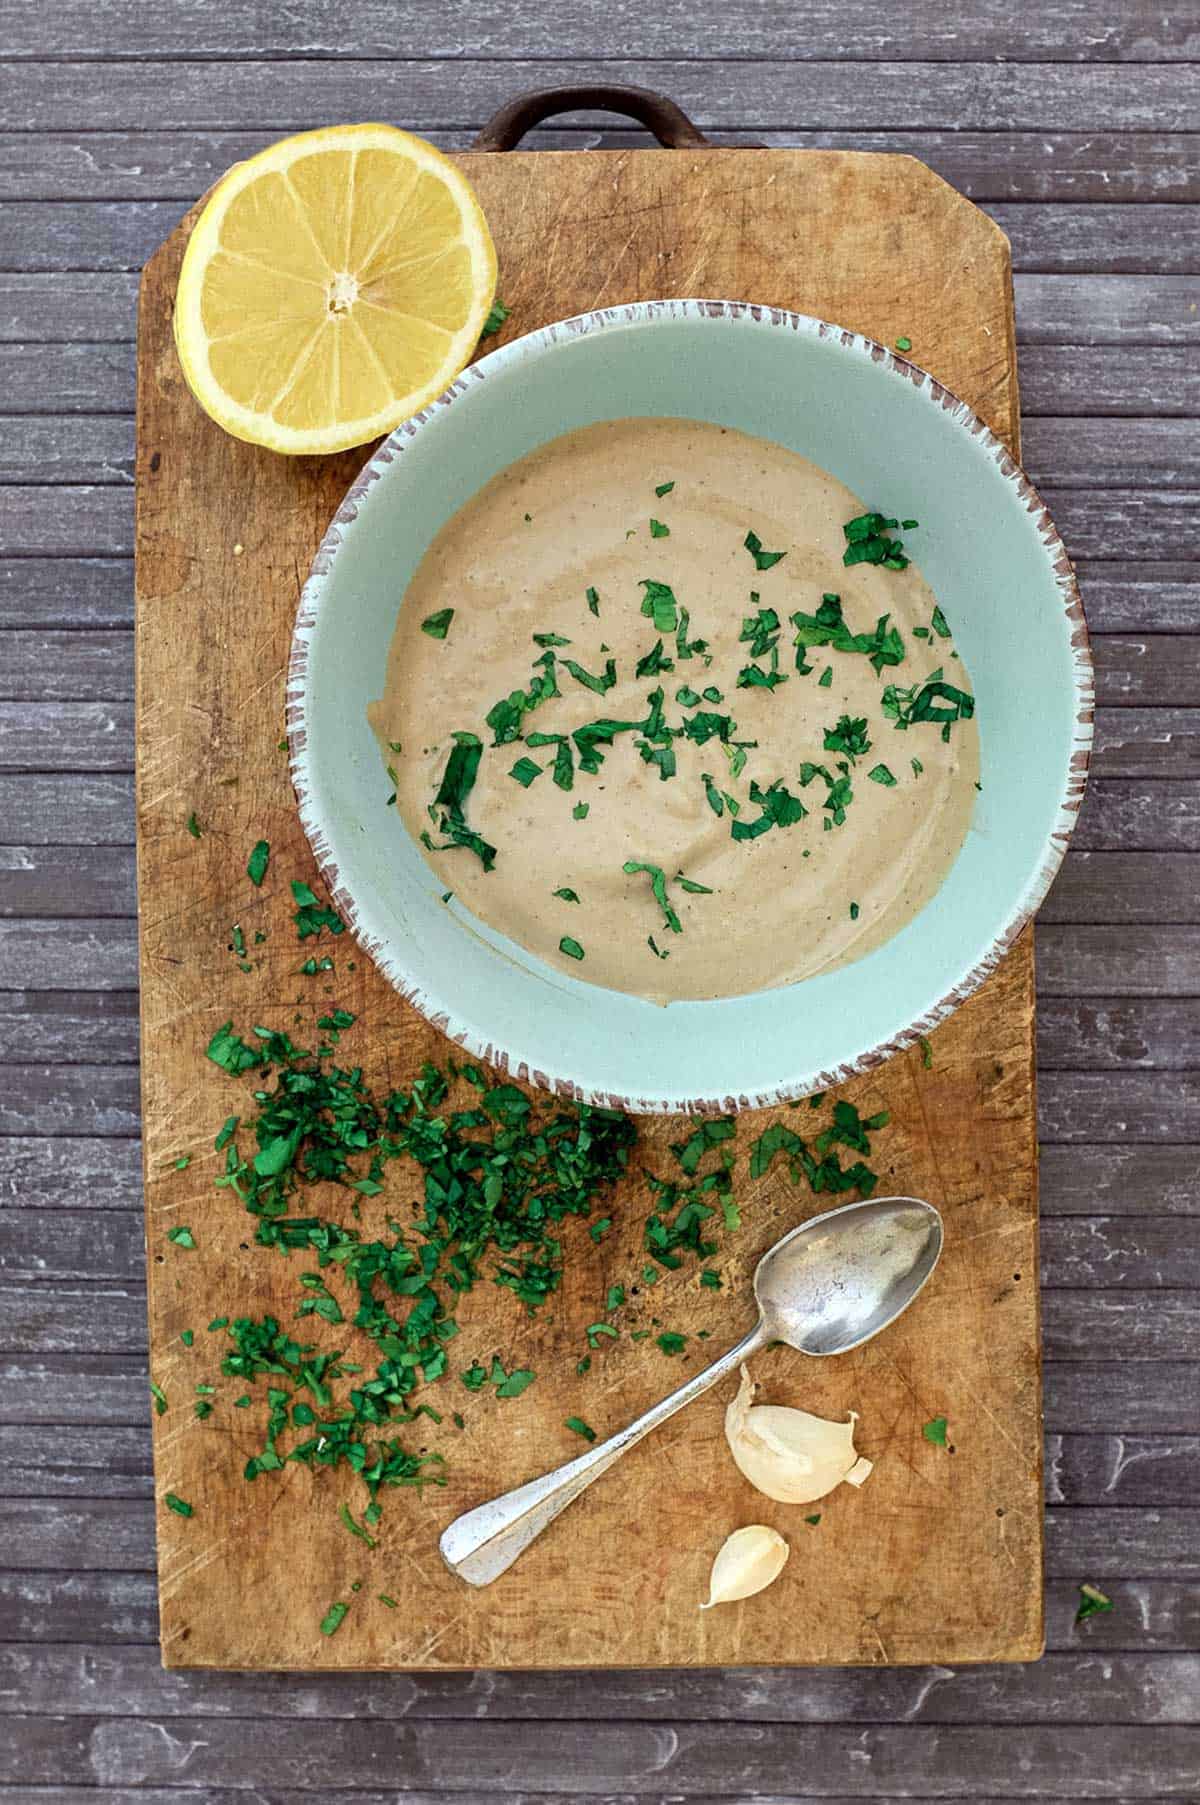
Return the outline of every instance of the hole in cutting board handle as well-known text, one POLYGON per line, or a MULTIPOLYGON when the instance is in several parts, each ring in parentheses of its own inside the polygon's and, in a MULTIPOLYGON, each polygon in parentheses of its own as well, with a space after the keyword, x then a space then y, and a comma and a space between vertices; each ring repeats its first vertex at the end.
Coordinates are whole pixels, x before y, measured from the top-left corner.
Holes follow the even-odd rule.
POLYGON ((514 149, 526 133, 552 115, 584 109, 609 111, 630 117, 642 124, 667 148, 712 148, 710 141, 672 100, 654 91, 623 84, 583 84, 533 90, 517 97, 499 109, 482 129, 471 148, 496 153, 514 149))

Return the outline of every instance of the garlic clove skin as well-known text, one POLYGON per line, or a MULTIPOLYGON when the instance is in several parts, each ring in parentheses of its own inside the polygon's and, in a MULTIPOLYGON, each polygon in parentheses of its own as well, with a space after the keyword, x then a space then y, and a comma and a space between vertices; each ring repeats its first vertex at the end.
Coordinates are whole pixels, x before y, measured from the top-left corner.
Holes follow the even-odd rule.
POLYGON ((777 1578, 787 1561, 790 1551, 787 1541, 774 1529, 763 1525, 750 1525, 735 1531, 728 1537, 715 1557, 710 1578, 710 1595, 708 1601, 700 1606, 703 1611, 719 1604, 741 1600, 761 1592, 777 1578))
POLYGON ((754 1384, 743 1365, 738 1393, 726 1410, 725 1433, 735 1464, 752 1485, 773 1500, 788 1503, 810 1503, 824 1497, 844 1481, 860 1486, 872 1470, 872 1463, 858 1456, 852 1442, 857 1415, 852 1412, 845 1423, 830 1422, 798 1409, 780 1406, 753 1406, 754 1384))

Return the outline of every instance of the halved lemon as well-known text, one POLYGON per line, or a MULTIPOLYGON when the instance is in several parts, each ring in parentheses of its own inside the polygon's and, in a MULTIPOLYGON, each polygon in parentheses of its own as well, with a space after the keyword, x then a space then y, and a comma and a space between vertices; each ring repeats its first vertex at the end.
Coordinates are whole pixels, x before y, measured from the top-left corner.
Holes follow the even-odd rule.
POLYGON ((186 247, 176 298, 173 328, 183 373, 199 403, 227 432, 287 454, 331 453, 384 435, 443 391, 470 359, 494 299, 497 258, 482 210, 471 187, 449 160, 422 139, 380 123, 322 129, 287 138, 231 169, 212 192, 186 247))

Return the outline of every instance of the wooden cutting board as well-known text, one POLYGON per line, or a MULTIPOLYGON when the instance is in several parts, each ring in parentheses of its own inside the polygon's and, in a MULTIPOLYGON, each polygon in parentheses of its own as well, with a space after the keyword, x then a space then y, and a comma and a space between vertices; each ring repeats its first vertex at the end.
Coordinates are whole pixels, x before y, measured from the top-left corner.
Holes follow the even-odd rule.
MULTIPOLYGON (((374 1552, 345 1532, 337 1507, 366 1495, 350 1475, 288 1467, 247 1484, 241 1468, 261 1445, 267 1402, 233 1409, 243 1385, 218 1373, 224 1335, 205 1331, 211 1317, 269 1312, 292 1326, 307 1259, 254 1248, 250 1222, 228 1190, 215 1190, 214 1132, 249 1092, 202 1056, 220 1022, 284 1026, 304 1045, 315 1014, 337 1004, 360 1018, 342 1048, 378 1085, 402 1085, 450 1046, 387 987, 347 937, 333 945, 334 974, 302 977, 287 880, 315 878, 281 751, 286 655, 298 593, 317 543, 363 456, 288 461, 231 440, 201 415, 182 382, 171 334, 171 301, 190 219, 148 263, 140 296, 137 478, 138 796, 143 1078, 151 1372, 169 1407, 154 1418, 163 1661, 169 1666, 419 1668, 970 1662, 1030 1659, 1042 1651, 1041 1455, 1031 937, 1027 932, 989 983, 933 1036, 931 1069, 914 1050, 844 1088, 863 1112, 892 1112, 874 1145, 882 1190, 928 1196, 946 1214, 947 1250, 936 1279, 899 1327, 853 1356, 821 1363, 778 1349, 757 1362, 764 1397, 830 1415, 860 1411, 859 1446, 877 1465, 862 1491, 844 1487, 812 1510, 773 1504, 747 1486, 726 1456, 721 1427, 726 1394, 710 1396, 632 1453, 490 1590, 473 1592, 442 1568, 435 1541, 452 1515, 580 1451, 562 1419, 577 1413, 603 1435, 625 1422, 749 1326, 748 1276, 758 1255, 783 1229, 826 1205, 776 1169, 756 1184, 746 1177, 745 1144, 782 1110, 741 1119, 737 1187, 744 1223, 718 1256, 724 1290, 700 1290, 694 1266, 632 1295, 584 1379, 575 1368, 610 1284, 638 1285, 648 1190, 632 1178, 606 1207, 616 1226, 600 1245, 568 1231, 563 1291, 535 1321, 504 1291, 484 1281, 462 1302, 450 1378, 427 1393, 445 1419, 404 1432, 448 1459, 446 1487, 388 1493, 374 1552), (727 1532, 752 1520, 777 1525, 795 1549, 782 1580, 758 1600, 700 1615, 710 1561, 727 1532), (456 1372, 493 1352, 538 1374, 519 1401, 466 1392, 456 1372), (653 1320, 693 1336, 682 1359, 626 1334, 653 1320), (245 879, 246 855, 260 837, 274 849, 261 892, 245 879), (213 1415, 194 1418, 195 1384, 216 1385, 213 1415), (951 1449, 924 1440, 922 1424, 946 1416, 951 1449), (318 1630, 335 1599, 351 1605, 335 1636, 318 1630), (193 1228, 195 1252, 165 1240, 177 1225, 193 1228), (161 1504, 168 1490, 194 1505, 186 1520, 161 1504), (249 948, 243 961, 228 949, 237 924, 249 948)), ((994 224, 921 164, 905 157, 727 149, 461 156, 497 238, 510 337, 583 309, 661 295, 747 298, 821 315, 889 342, 909 336, 915 356, 1016 448, 1018 409, 1008 244, 994 224)), ((646 1120, 636 1166, 667 1173, 683 1123, 646 1120)), ((362 1201, 368 1231, 418 1193, 396 1164, 384 1197, 362 1201)), ((307 1318, 324 1344, 369 1362, 365 1338, 307 1318)))

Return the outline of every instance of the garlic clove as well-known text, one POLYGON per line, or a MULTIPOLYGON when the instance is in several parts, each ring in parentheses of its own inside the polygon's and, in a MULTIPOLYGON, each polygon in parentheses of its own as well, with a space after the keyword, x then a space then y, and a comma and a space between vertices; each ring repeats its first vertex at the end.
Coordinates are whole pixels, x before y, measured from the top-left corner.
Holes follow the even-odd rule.
POLYGON ((787 1542, 777 1531, 765 1525, 750 1525, 735 1531, 726 1540, 715 1557, 710 1578, 710 1597, 700 1608, 708 1609, 718 1604, 745 1599, 763 1590, 776 1579, 786 1563, 790 1552, 787 1542))
POLYGON ((755 1388, 746 1368, 742 1367, 740 1389, 726 1411, 725 1432, 733 1459, 745 1477, 760 1491, 779 1502, 808 1503, 821 1499, 845 1480, 860 1486, 871 1471, 872 1463, 856 1455, 853 1439, 856 1414, 851 1412, 846 1423, 835 1423, 789 1407, 752 1405, 755 1388))

